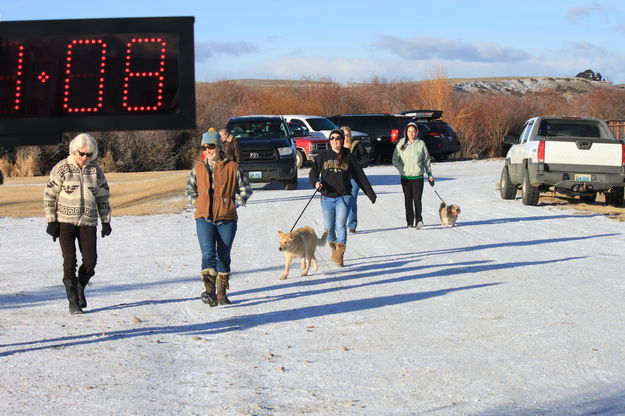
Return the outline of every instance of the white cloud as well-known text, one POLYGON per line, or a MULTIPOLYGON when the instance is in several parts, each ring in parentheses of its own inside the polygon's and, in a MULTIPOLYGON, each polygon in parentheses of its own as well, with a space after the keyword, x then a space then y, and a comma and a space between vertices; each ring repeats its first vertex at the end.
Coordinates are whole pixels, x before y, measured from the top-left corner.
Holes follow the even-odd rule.
POLYGON ((415 37, 407 39, 394 36, 379 34, 373 42, 374 47, 392 52, 401 58, 417 60, 437 59, 454 60, 470 62, 517 62, 527 59, 531 56, 523 50, 502 46, 492 42, 469 43, 454 39, 426 37, 415 37))
POLYGON ((593 14, 604 14, 610 11, 612 7, 606 5, 598 2, 589 2, 585 5, 581 6, 573 6, 568 8, 566 15, 567 20, 574 22, 593 14))
POLYGON ((216 55, 228 55, 239 56, 239 55, 255 53, 259 51, 259 47, 255 43, 240 41, 242 42, 224 42, 204 41, 195 43, 195 58, 197 62, 203 62, 216 55))

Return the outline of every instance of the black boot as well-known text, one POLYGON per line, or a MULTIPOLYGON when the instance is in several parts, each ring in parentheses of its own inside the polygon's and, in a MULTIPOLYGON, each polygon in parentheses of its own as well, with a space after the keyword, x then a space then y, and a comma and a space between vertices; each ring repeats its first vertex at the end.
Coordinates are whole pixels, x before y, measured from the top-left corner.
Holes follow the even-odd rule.
POLYGON ((79 271, 78 275, 78 279, 77 290, 79 306, 82 308, 87 308, 87 303, 84 291, 91 277, 87 275, 83 274, 79 271))
POLYGON ((82 314, 83 312, 79 304, 77 285, 77 279, 74 277, 70 277, 65 279, 64 277, 63 282, 65 286, 67 296, 69 303, 69 310, 70 314, 82 314))

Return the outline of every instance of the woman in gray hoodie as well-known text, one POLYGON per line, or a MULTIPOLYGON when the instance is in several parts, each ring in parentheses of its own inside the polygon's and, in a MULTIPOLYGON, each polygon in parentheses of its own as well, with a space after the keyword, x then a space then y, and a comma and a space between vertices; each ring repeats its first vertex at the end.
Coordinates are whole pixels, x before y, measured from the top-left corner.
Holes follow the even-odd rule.
POLYGON ((418 126, 414 123, 409 123, 405 128, 404 133, 404 137, 398 141, 392 158, 392 162, 399 172, 405 203, 405 209, 407 226, 419 229, 423 228, 422 209, 422 205, 421 200, 423 191, 424 175, 427 174, 428 180, 431 186, 434 186, 434 179, 432 175, 430 163, 430 157, 426 145, 422 140, 418 138, 419 131, 418 126))

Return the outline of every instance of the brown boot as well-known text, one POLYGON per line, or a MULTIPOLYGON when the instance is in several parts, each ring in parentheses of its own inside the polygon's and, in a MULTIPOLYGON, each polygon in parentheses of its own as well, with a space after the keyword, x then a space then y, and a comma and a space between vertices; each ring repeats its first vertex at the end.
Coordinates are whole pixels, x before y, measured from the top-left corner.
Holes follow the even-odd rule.
POLYGON ((217 272, 212 268, 202 269, 201 278, 204 284, 206 290, 201 295, 201 300, 212 307, 217 306, 218 302, 216 294, 216 290, 215 283, 216 285, 217 272))
POLYGON ((336 242, 330 242, 328 243, 331 248, 331 257, 332 261, 337 262, 336 255, 336 242))
POLYGON ((343 243, 336 243, 336 259, 335 261, 338 266, 342 267, 344 266, 343 261, 346 245, 343 243))
POLYGON ((217 277, 217 299, 219 305, 226 305, 231 303, 229 299, 227 298, 226 294, 226 290, 229 289, 229 283, 230 273, 219 273, 217 277))

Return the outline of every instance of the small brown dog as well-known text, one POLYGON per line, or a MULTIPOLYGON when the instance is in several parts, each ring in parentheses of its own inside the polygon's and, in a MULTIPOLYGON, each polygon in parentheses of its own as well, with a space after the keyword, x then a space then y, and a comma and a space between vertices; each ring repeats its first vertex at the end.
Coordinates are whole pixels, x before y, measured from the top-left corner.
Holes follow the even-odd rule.
POLYGON ((441 224, 445 227, 454 227, 458 217, 461 211, 460 207, 457 205, 451 205, 447 206, 444 202, 442 202, 439 209, 439 213, 441 224))
POLYGON ((303 271, 301 276, 306 276, 312 263, 314 271, 319 270, 315 256, 316 247, 325 246, 328 232, 327 230, 323 233, 322 237, 318 239, 314 230, 310 226, 305 226, 297 229, 289 233, 285 233, 278 231, 279 239, 279 250, 284 252, 285 256, 285 268, 284 272, 280 278, 281 281, 288 277, 291 261, 295 258, 301 258, 301 267, 303 271))

